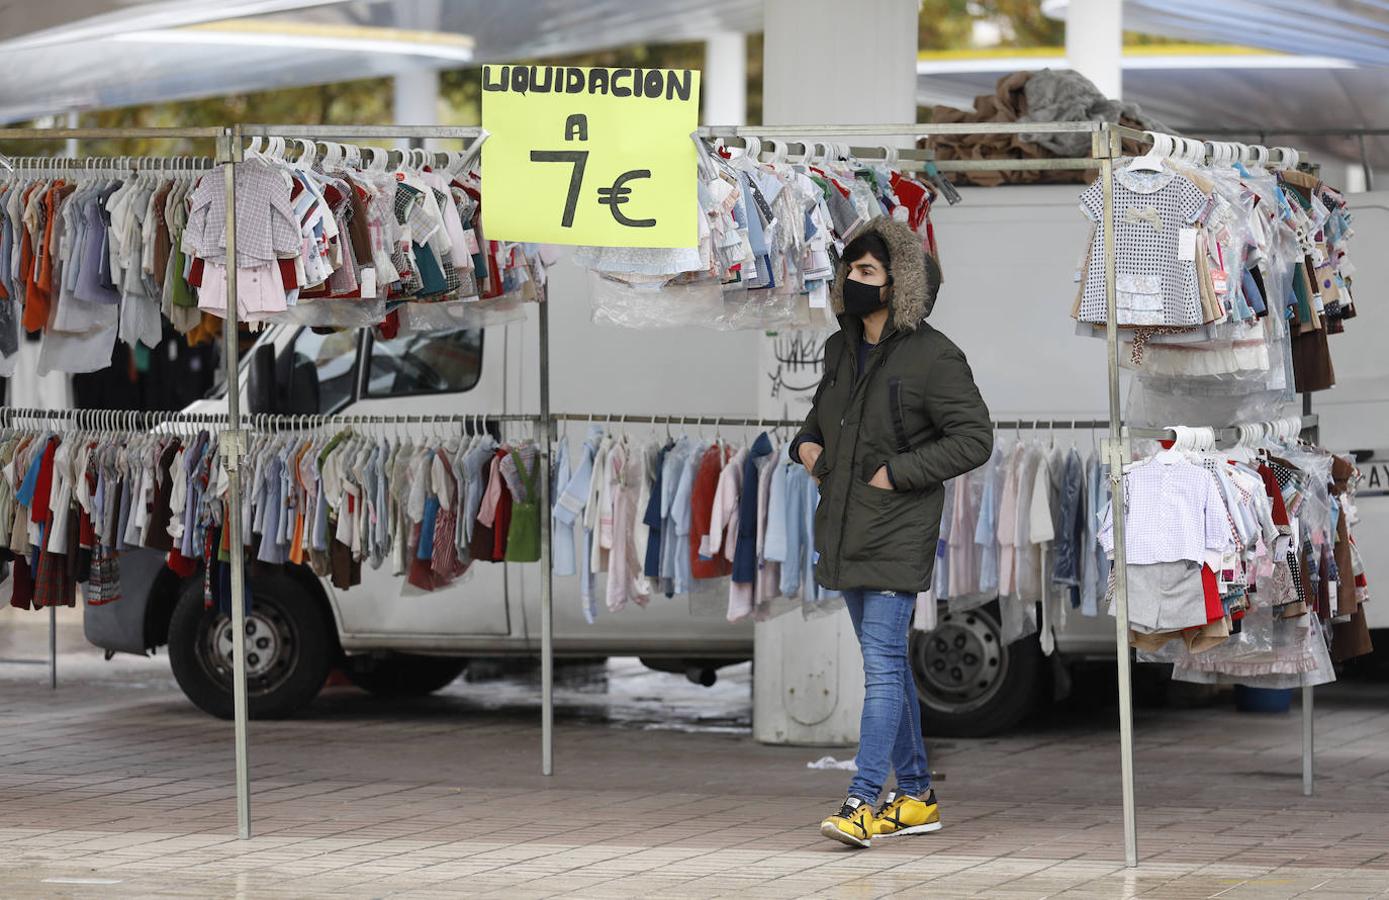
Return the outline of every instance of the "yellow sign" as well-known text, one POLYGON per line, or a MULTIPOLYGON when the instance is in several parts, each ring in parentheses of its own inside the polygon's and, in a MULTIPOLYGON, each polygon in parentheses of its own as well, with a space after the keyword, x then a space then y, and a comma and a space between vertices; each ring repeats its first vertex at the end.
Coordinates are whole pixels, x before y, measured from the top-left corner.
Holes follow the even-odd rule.
POLYGON ((488 65, 482 71, 482 123, 489 136, 482 148, 483 228, 488 239, 547 243, 645 247, 695 247, 698 240, 697 151, 691 137, 698 125, 699 71, 690 70, 511 65, 488 65))

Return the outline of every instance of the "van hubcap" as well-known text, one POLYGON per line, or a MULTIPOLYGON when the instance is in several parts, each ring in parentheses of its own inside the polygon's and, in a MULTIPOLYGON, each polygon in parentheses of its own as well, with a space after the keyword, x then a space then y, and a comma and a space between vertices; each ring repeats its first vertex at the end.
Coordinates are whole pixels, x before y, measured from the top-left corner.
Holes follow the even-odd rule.
POLYGON ((994 698, 1007 675, 1008 659, 998 627, 990 617, 977 610, 960 613, 942 613, 937 629, 928 633, 913 633, 911 647, 913 670, 919 696, 928 706, 956 713, 968 712, 984 706, 994 698))
MULTIPOLYGON (((292 671, 297 653, 297 644, 293 627, 289 621, 271 602, 256 602, 254 609, 245 618, 245 648, 248 691, 251 695, 265 694, 280 686, 292 671)), ((230 617, 219 614, 209 625, 198 645, 199 660, 206 670, 230 692, 234 665, 233 624, 230 617)))

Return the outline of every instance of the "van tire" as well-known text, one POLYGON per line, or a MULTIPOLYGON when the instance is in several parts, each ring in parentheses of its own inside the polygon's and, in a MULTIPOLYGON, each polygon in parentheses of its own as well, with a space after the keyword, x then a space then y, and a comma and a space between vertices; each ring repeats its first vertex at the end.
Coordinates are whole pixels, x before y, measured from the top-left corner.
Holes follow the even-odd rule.
POLYGON ((1019 725, 1047 699, 1048 670, 1036 636, 1028 636, 1006 645, 1002 640, 996 603, 964 612, 942 612, 936 629, 928 633, 913 630, 908 651, 921 709, 923 733, 930 736, 981 737, 997 734, 1019 725))
POLYGON ((345 672, 354 685, 373 695, 389 697, 419 697, 429 695, 449 685, 461 675, 467 666, 466 658, 425 656, 405 654, 393 654, 382 657, 353 657, 348 660, 345 672))
MULTIPOLYGON (((250 579, 252 606, 247 618, 248 714, 251 719, 271 719, 289 717, 311 703, 326 682, 334 651, 333 624, 300 584, 284 573, 250 579)), ((168 650, 172 672, 184 693, 197 707, 219 718, 231 719, 234 707, 231 673, 231 620, 217 610, 204 608, 202 577, 185 581, 170 621, 168 650)))

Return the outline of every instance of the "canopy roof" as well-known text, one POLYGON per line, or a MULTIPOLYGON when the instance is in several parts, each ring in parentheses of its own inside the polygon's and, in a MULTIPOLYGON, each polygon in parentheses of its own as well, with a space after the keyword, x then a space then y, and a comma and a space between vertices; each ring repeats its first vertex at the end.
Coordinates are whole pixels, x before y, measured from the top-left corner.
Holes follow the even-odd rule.
MULTIPOLYGON (((1127 49, 1124 59, 1123 99, 1137 103, 1144 111, 1170 127, 1199 135, 1214 129, 1248 128, 1241 140, 1258 142, 1261 132, 1267 132, 1267 143, 1290 145, 1349 160, 1359 159, 1358 137, 1291 136, 1278 129, 1306 130, 1371 128, 1389 126, 1389 94, 1384 89, 1387 70, 1335 58, 1284 55, 1231 47, 1158 46, 1127 49)), ((1057 48, 1026 53, 923 54, 918 63, 918 103, 972 108, 975 95, 992 93, 1000 77, 1019 70, 1068 67, 1062 50, 1057 48)), ((1373 165, 1389 166, 1389 138, 1366 138, 1366 149, 1373 165)))
POLYGON ((718 32, 760 30, 762 0, 644 0, 639 4, 610 0, 380 0, 185 0, 154 2, 131 0, 0 0, 0 120, 9 121, 72 110, 111 107, 387 75, 420 68, 456 68, 466 64, 572 54, 642 42, 696 40, 718 32))

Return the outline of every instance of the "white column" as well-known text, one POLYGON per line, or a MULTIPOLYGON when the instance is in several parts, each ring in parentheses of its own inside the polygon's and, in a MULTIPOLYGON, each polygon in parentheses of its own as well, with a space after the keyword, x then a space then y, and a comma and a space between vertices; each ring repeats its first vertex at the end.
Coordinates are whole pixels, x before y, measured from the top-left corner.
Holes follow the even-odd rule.
POLYGON ((1367 188, 1364 165, 1359 161, 1345 164, 1344 192, 1348 194, 1365 192, 1367 188))
POLYGON ((1066 10, 1066 53, 1069 66, 1092 81, 1107 98, 1118 99, 1122 98, 1122 2, 1118 0, 1069 0, 1066 10))
MULTIPOLYGON (((417 69, 399 73, 393 77, 393 109, 394 125, 439 125, 439 76, 437 71, 432 69, 417 69)), ((428 141, 413 144, 409 139, 399 139, 398 144, 401 148, 412 146, 432 146, 434 142, 428 141)))
POLYGON ((711 35, 706 39, 704 66, 701 74, 702 122, 708 125, 741 125, 746 123, 747 77, 747 46, 745 34, 737 32, 722 32, 711 35))
MULTIPOLYGON (((772 124, 855 124, 915 122, 915 101, 918 3, 914 0, 859 0, 850 12, 837 0, 764 0, 763 121, 772 124)), ((794 612, 755 625, 754 738, 767 744, 857 744, 864 689, 861 655, 847 612, 809 620, 794 612)), ((821 369, 804 365, 806 346, 818 346, 828 333, 780 334, 783 359, 779 361, 774 338, 763 339, 761 355, 762 382, 758 414, 775 418, 804 416, 821 369)))
MULTIPOLYGON (((65 143, 65 155, 70 158, 76 158, 78 154, 79 144, 77 139, 69 138, 65 143)), ((65 127, 72 129, 78 128, 80 124, 80 114, 76 111, 71 111, 67 113, 65 127)))

